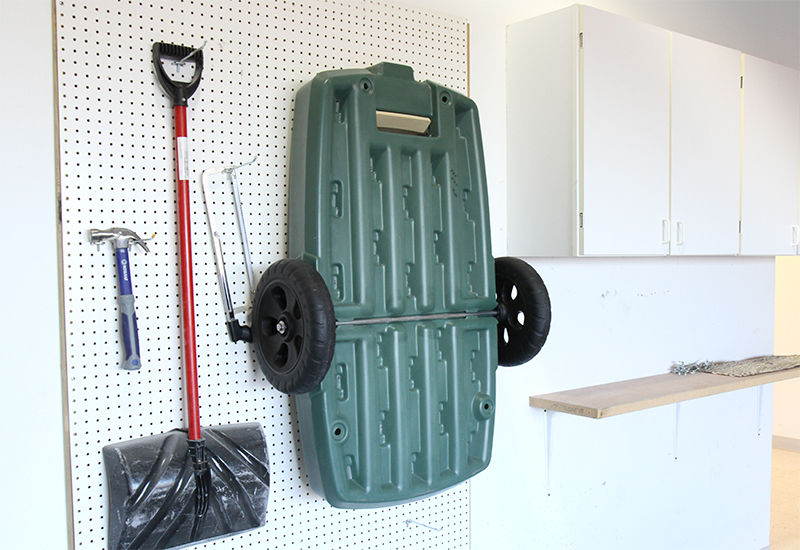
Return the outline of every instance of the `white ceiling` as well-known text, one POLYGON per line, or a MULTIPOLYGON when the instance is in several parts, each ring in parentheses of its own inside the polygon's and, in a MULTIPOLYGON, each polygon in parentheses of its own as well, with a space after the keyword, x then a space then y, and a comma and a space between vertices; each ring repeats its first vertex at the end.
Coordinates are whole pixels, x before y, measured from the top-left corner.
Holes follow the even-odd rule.
POLYGON ((778 63, 800 69, 800 0, 595 0, 587 3, 599 8, 653 24, 678 32, 737 49, 746 53, 778 63))

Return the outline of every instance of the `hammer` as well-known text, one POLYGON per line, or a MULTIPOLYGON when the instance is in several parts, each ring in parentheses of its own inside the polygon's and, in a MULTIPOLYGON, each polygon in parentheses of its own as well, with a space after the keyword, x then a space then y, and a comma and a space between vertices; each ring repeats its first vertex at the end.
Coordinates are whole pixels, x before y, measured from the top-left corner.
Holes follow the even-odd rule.
POLYGON ((116 262, 119 281, 119 295, 118 299, 121 316, 121 328, 124 350, 124 360, 121 368, 127 370, 137 370, 142 366, 139 352, 138 333, 134 304, 129 257, 129 249, 133 244, 137 244, 143 248, 145 252, 150 252, 144 240, 132 231, 124 228, 113 227, 106 230, 90 229, 90 242, 98 246, 108 241, 112 241, 115 249, 116 262))

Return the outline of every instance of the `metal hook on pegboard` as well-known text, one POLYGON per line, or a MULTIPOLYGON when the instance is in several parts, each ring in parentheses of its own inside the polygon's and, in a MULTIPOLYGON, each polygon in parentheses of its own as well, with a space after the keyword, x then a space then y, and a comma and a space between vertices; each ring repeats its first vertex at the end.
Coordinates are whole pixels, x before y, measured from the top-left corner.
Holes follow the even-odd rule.
POLYGON ((444 527, 437 528, 411 519, 410 519, 403 520, 407 527, 413 524, 435 531, 439 532, 443 531, 444 527))

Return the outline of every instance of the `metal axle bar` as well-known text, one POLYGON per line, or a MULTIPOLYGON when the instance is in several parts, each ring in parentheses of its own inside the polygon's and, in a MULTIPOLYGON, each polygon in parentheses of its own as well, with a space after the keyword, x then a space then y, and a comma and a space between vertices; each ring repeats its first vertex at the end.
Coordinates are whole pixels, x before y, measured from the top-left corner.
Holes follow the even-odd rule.
POLYGON ((385 324, 395 322, 416 322, 434 320, 440 320, 455 319, 469 317, 482 317, 497 316, 497 310, 492 311, 448 313, 397 317, 390 317, 366 319, 360 319, 348 321, 337 321, 336 326, 356 326, 374 324, 385 324))

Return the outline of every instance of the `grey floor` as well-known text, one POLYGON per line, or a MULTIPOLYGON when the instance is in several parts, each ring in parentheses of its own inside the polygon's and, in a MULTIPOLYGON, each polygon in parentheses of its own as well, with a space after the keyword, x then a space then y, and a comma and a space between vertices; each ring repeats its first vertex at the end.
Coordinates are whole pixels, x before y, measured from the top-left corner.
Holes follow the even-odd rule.
POLYGON ((771 518, 770 550, 800 550, 800 452, 773 448, 772 491, 771 518))

